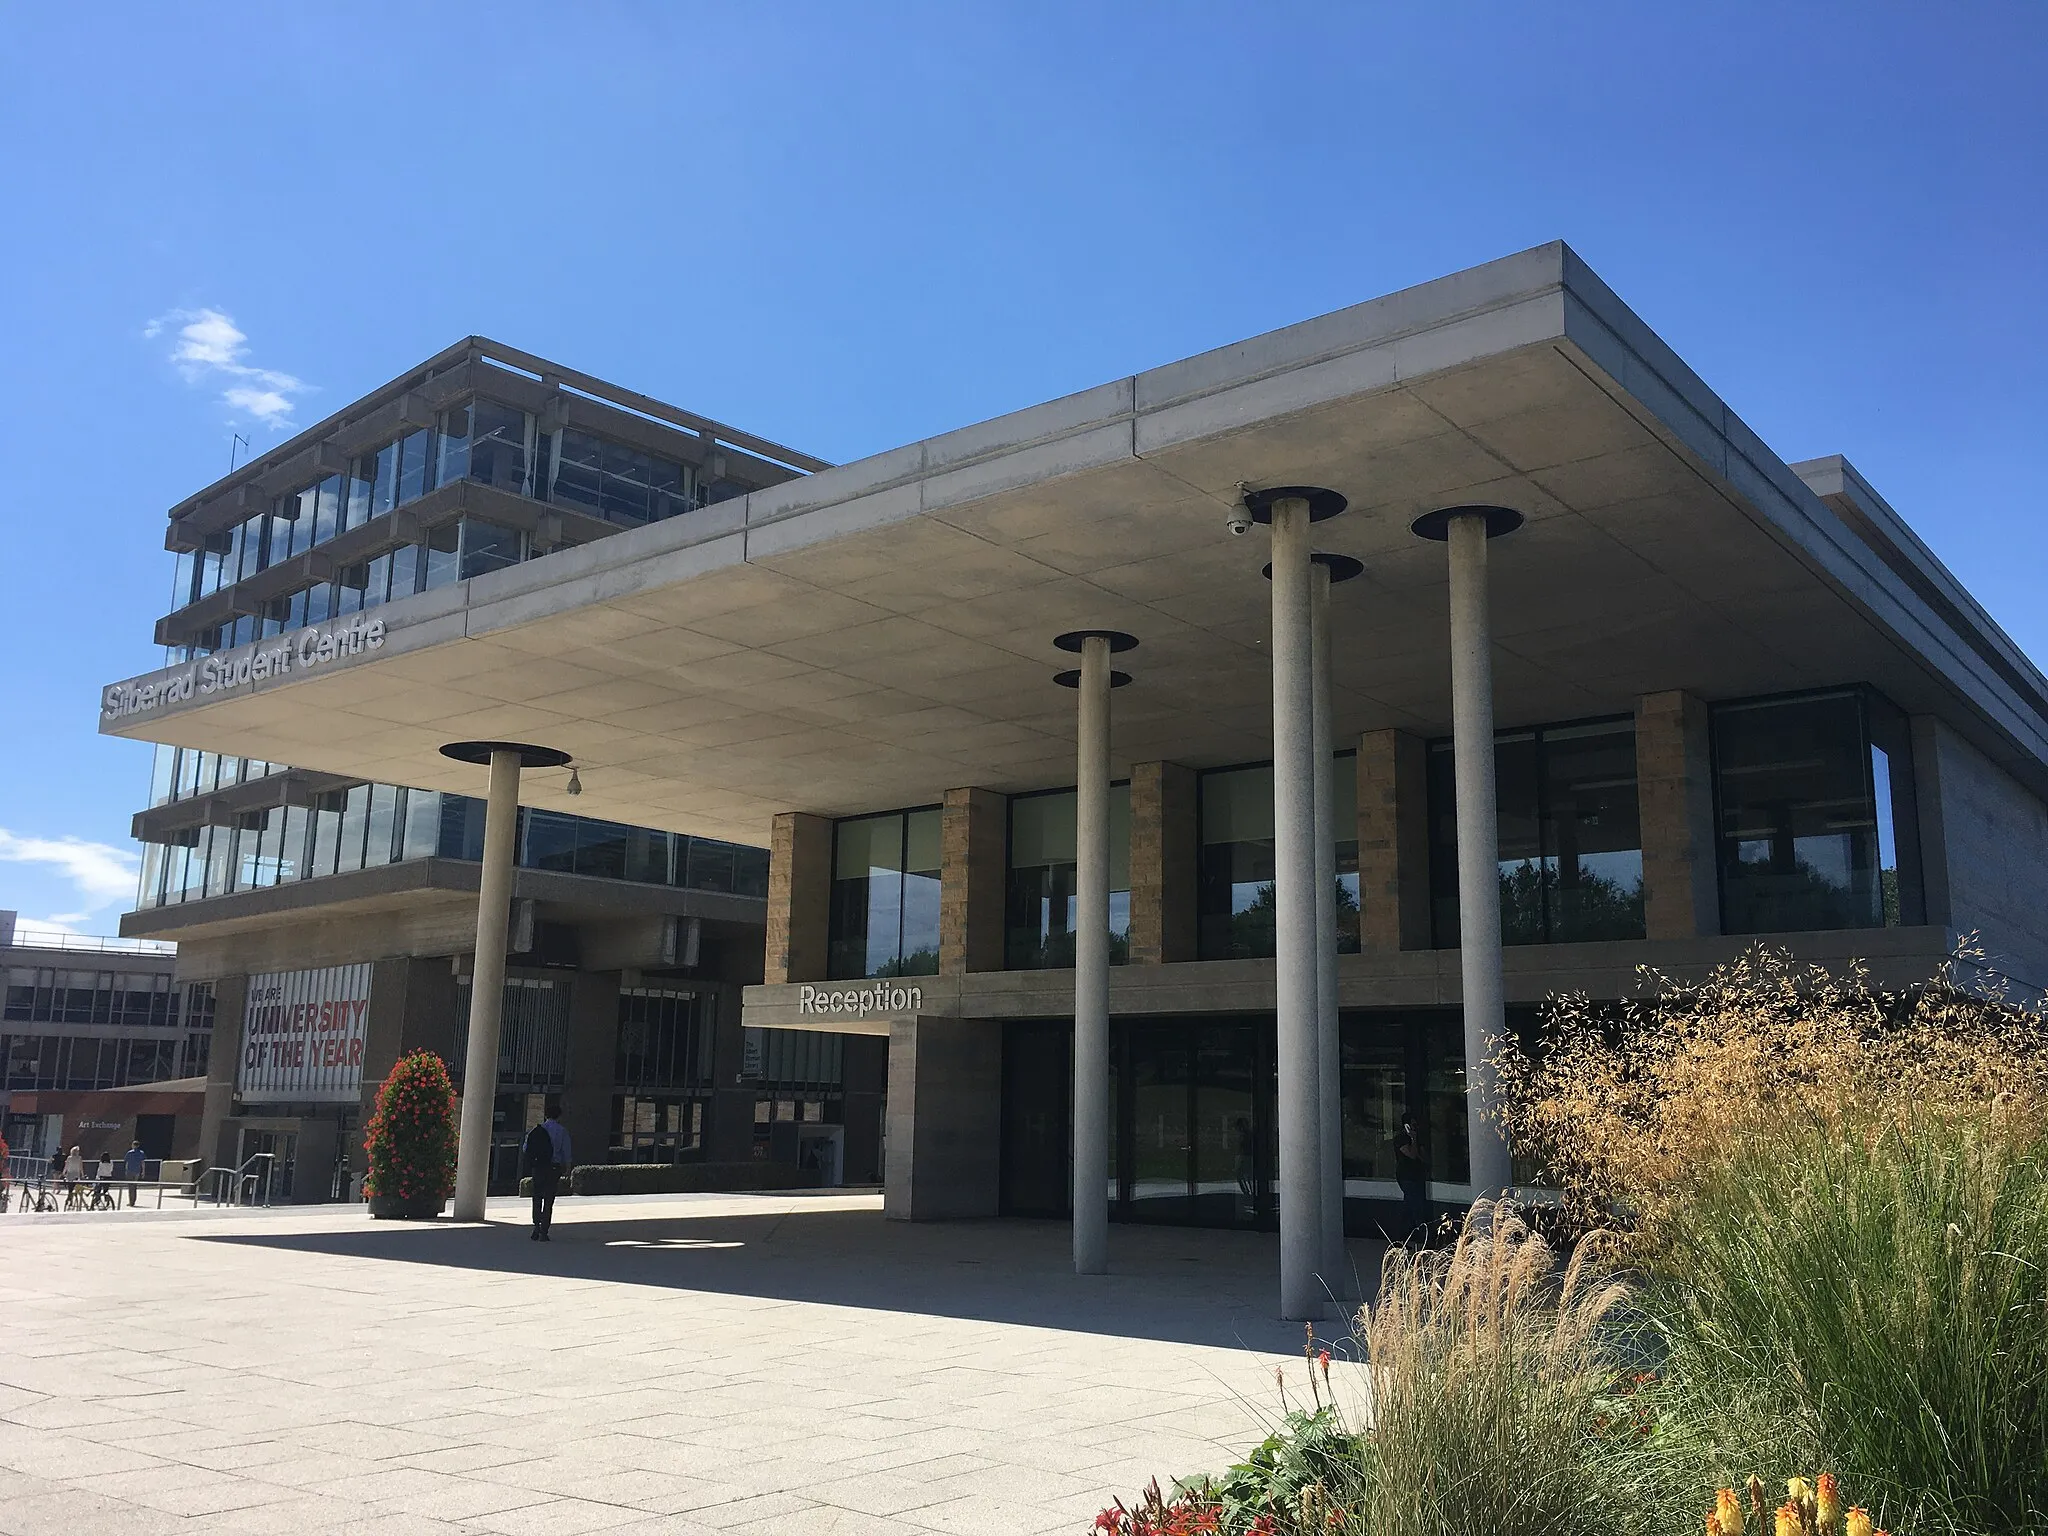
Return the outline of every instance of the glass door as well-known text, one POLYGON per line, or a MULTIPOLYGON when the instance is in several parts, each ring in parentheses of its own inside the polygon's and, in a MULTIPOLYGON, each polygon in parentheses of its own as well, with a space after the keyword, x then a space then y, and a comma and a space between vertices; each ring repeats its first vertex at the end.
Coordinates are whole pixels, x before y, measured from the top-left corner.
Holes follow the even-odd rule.
POLYGON ((1134 1023, 1125 1030, 1120 1062, 1127 1086, 1118 1103, 1122 1167, 1130 1170, 1121 1187, 1121 1216, 1132 1221, 1227 1227, 1269 1226, 1272 1219, 1272 1102, 1270 1028, 1256 1021, 1134 1023))
POLYGON ((1128 1031, 1129 1109, 1124 1117, 1130 1155, 1122 1163, 1129 1170, 1123 1191, 1129 1220, 1181 1224, 1193 1216, 1191 1108, 1191 1032, 1183 1025, 1132 1025, 1128 1031))
POLYGON ((1193 1125, 1191 1187, 1194 1221, 1205 1226, 1256 1226, 1266 1203, 1257 1129, 1261 1117, 1253 1089, 1256 1080, 1254 1033, 1248 1024, 1216 1024, 1201 1026, 1194 1034, 1191 1121, 1193 1125))

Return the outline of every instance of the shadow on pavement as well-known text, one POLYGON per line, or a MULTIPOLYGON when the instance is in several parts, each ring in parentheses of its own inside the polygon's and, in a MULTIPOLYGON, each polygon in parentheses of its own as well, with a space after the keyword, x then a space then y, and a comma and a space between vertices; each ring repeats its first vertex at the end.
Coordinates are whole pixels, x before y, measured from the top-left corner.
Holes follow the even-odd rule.
MULTIPOLYGON (((1210 1346, 1292 1352, 1301 1348, 1301 1327, 1276 1319, 1277 1239, 1268 1233, 1120 1226, 1112 1230, 1110 1276, 1082 1277, 1071 1272, 1066 1223, 1011 1219, 925 1224, 885 1223, 878 1210, 778 1209, 763 1212, 571 1217, 566 1201, 551 1244, 529 1242, 526 1225, 501 1221, 489 1226, 364 1221, 360 1230, 192 1235, 200 1241, 512 1274, 526 1274, 969 1319, 1210 1346)), ((1377 1273, 1377 1245, 1354 1244, 1354 1261, 1362 1273, 1377 1273)), ((1344 1336, 1350 1328, 1332 1322, 1317 1331, 1344 1336)))

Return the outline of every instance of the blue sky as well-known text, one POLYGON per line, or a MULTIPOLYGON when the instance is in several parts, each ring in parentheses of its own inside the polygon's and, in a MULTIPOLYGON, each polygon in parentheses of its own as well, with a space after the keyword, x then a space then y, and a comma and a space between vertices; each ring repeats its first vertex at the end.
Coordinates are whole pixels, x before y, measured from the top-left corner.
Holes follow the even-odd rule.
POLYGON ((2048 357, 2048 6, 2011 5, 849 5, 213 4, 11 8, 0 41, 0 276, 10 300, 0 343, 0 678, 0 906, 108 933, 133 896, 128 817, 145 799, 149 749, 95 735, 97 685, 154 664, 149 632, 168 595, 164 510, 225 471, 235 430, 261 450, 469 332, 481 332, 840 461, 1228 342, 1561 236, 1787 459, 1847 453, 2037 660, 2048 655, 2041 478, 2048 357))

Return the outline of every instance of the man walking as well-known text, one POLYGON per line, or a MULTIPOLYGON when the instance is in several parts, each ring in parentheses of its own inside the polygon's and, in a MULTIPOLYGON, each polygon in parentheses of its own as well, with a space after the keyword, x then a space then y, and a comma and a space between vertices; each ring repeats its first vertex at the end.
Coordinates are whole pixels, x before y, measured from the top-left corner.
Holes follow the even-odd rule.
POLYGON ((533 1226, 529 1239, 549 1242, 553 1210, 560 1178, 570 1168, 572 1154, 569 1134, 559 1120, 560 1106, 558 1100, 548 1099, 545 1109, 546 1118, 529 1132, 523 1147, 525 1170, 531 1181, 533 1226))
POLYGON ((127 1182, 127 1204, 132 1208, 136 1206, 138 1185, 144 1174, 146 1157, 143 1147, 138 1139, 133 1141, 124 1158, 124 1172, 127 1182))

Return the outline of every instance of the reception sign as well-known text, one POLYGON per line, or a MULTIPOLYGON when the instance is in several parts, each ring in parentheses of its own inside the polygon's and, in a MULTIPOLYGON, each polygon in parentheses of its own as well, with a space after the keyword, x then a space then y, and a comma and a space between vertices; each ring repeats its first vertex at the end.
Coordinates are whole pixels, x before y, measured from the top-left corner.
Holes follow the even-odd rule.
POLYGON ((360 1090, 373 966, 362 964, 250 976, 237 1085, 244 1102, 355 1102, 360 1090))

